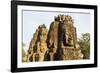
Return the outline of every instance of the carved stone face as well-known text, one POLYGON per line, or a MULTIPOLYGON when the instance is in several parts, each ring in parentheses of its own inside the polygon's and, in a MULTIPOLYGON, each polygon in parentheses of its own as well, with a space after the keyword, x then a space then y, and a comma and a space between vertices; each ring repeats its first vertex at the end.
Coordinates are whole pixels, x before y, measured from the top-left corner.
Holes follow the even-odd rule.
POLYGON ((65 35, 69 35, 69 31, 68 26, 64 25, 63 28, 63 32, 65 35))
POLYGON ((62 38, 63 42, 63 45, 66 46, 68 46, 66 45, 70 42, 68 42, 69 36, 69 31, 67 26, 65 24, 62 28, 63 32, 62 31, 62 36, 63 40, 62 38))
POLYGON ((46 28, 41 28, 40 35, 40 41, 46 41, 47 37, 47 33, 48 33, 46 28))

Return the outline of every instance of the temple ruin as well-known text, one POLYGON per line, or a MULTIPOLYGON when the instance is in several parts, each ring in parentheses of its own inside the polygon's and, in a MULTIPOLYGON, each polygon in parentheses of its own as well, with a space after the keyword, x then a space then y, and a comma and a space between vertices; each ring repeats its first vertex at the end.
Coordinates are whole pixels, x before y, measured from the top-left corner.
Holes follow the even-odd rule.
POLYGON ((45 24, 39 26, 35 33, 34 34, 32 39, 31 40, 28 51, 28 60, 29 62, 40 61, 50 61, 65 60, 76 60, 83 59, 83 53, 82 55, 81 50, 79 44, 77 42, 77 35, 76 28, 74 26, 74 22, 71 16, 67 15, 58 15, 58 16, 54 18, 54 20, 50 25, 49 31, 46 27, 45 24))

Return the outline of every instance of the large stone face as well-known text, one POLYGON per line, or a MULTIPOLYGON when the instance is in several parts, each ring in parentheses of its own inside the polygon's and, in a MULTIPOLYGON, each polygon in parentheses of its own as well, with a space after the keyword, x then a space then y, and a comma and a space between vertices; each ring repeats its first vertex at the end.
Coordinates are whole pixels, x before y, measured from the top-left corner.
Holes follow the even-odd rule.
POLYGON ((47 43, 46 42, 47 38, 48 30, 45 25, 40 25, 36 31, 30 43, 29 49, 28 52, 28 61, 44 61, 44 57, 48 49, 47 48, 47 43))
POLYGON ((52 60, 50 61, 54 60, 55 57, 53 56, 57 53, 58 43, 58 32, 59 22, 57 21, 53 21, 51 24, 48 34, 47 45, 48 45, 49 53, 48 52, 50 59, 48 60, 52 60))
POLYGON ((45 25, 40 25, 34 34, 34 35, 30 43, 29 49, 28 52, 28 60, 31 61, 46 61, 44 60, 48 61, 47 60, 51 61, 60 60, 74 60, 81 59, 83 58, 83 54, 82 54, 79 46, 77 42, 77 37, 76 28, 74 27, 74 23, 72 17, 68 15, 58 15, 50 25, 49 32, 45 25))

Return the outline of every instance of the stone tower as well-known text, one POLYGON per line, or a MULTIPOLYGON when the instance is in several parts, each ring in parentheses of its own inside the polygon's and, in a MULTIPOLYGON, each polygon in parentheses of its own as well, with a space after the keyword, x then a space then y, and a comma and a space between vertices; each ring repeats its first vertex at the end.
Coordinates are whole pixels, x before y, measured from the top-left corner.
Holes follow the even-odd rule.
POLYGON ((58 15, 58 16, 54 18, 54 20, 50 25, 49 32, 48 30, 44 24, 39 26, 35 33, 34 34, 32 40, 31 40, 28 52, 28 61, 50 61, 65 60, 74 60, 83 59, 83 53, 82 55, 81 50, 79 44, 77 42, 77 32, 75 27, 74 26, 74 22, 71 16, 67 15, 58 15))
POLYGON ((74 23, 72 17, 68 15, 58 15, 51 24, 48 34, 48 40, 47 38, 48 43, 46 43, 50 45, 48 45, 50 58, 51 62, 53 60, 71 60, 82 59, 83 57, 83 53, 82 55, 81 50, 77 42, 77 34, 75 26, 74 28, 74 23))
POLYGON ((47 43, 46 42, 47 38, 48 30, 44 24, 42 25, 40 25, 36 31, 30 43, 29 49, 28 52, 28 61, 44 61, 44 58, 46 53, 48 49, 47 48, 47 43))
POLYGON ((74 24, 72 17, 68 15, 60 15, 55 19, 59 18, 58 22, 59 20, 59 28, 58 35, 59 33, 58 39, 59 37, 58 44, 58 53, 60 57, 60 60, 71 60, 82 59, 83 57, 83 53, 82 55, 81 50, 77 42, 77 38, 76 29, 73 24, 74 24))

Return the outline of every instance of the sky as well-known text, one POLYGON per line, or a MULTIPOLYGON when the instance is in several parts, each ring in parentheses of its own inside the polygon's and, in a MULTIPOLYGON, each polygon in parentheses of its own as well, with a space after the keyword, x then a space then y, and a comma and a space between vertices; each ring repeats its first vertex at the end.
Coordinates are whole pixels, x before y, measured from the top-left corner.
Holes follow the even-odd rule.
POLYGON ((74 21, 74 24, 72 24, 76 27, 77 33, 77 37, 80 38, 82 33, 88 33, 86 32, 90 33, 90 14, 88 13, 78 13, 74 12, 76 13, 72 12, 74 13, 66 12, 52 12, 38 11, 28 11, 24 10, 22 16, 23 14, 23 32, 22 30, 23 34, 23 42, 26 46, 25 47, 26 50, 28 50, 30 42, 33 36, 33 35, 38 27, 40 25, 45 24, 48 29, 49 29, 49 27, 52 21, 53 23, 54 19, 54 16, 58 16, 59 14, 70 15, 74 21))

